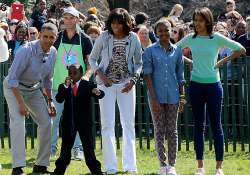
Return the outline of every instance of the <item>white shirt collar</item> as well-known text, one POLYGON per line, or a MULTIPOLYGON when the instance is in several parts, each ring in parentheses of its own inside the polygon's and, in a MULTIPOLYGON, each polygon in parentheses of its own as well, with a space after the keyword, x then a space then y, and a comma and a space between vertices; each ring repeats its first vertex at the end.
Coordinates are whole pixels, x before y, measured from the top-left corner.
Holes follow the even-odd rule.
POLYGON ((76 82, 77 87, 78 89, 81 79, 76 82))

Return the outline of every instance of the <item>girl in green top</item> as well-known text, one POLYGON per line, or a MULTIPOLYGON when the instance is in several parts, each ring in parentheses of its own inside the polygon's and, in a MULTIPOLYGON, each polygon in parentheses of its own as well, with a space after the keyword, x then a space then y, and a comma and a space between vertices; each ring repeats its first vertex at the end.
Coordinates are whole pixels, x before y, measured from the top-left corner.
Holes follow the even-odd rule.
POLYGON ((221 122, 221 110, 223 95, 223 91, 219 75, 219 70, 218 68, 228 61, 239 57, 246 52, 244 47, 238 43, 231 40, 218 33, 213 32, 213 16, 210 10, 206 8, 196 9, 193 16, 194 26, 195 28, 193 33, 187 36, 176 44, 182 48, 190 47, 193 59, 188 61, 192 64, 191 80, 190 87, 190 97, 194 119, 195 128, 194 131, 194 138, 196 154, 196 158, 198 162, 198 168, 195 175, 204 175, 205 172, 203 159, 204 145, 205 115, 205 104, 208 113, 209 119, 213 133, 214 143, 216 158, 216 168, 215 175, 224 175, 221 168, 224 152, 224 137, 221 122), (233 50, 233 54, 217 62, 217 60, 219 49, 224 47, 229 48, 233 50))

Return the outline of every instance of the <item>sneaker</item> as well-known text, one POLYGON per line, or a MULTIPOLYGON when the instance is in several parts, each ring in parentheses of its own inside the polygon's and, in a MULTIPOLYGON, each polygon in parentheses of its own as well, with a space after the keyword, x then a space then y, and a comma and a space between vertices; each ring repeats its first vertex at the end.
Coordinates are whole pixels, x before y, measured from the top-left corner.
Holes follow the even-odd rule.
POLYGON ((55 158, 56 157, 56 153, 57 151, 56 150, 52 150, 50 154, 50 155, 51 158, 55 158))
POLYGON ((111 170, 107 170, 106 173, 106 174, 110 175, 118 173, 117 172, 117 170, 113 169, 109 169, 111 170))
POLYGON ((137 174, 137 171, 135 170, 126 170, 128 171, 124 171, 128 174, 134 175, 137 174))
POLYGON ((64 175, 62 174, 58 174, 54 172, 53 172, 49 175, 64 175))
POLYGON ((11 175, 26 175, 23 171, 21 167, 16 167, 18 168, 13 168, 11 175))
POLYGON ((74 161, 75 160, 79 160, 80 161, 84 160, 84 156, 83 151, 82 151, 78 149, 76 149, 75 151, 74 149, 73 156, 74 161))
POLYGON ((158 174, 161 175, 166 175, 168 167, 167 166, 163 166, 162 168, 161 166, 158 174))
POLYGON ((217 169, 216 170, 215 175, 224 175, 224 174, 221 168, 217 169))
POLYGON ((196 175, 205 175, 205 171, 204 168, 198 168, 195 174, 196 175))
POLYGON ((167 170, 166 174, 169 175, 177 175, 175 167, 171 166, 170 165, 167 169, 167 170))
POLYGON ((102 172, 98 172, 94 173, 91 173, 91 175, 106 175, 106 173, 102 172))

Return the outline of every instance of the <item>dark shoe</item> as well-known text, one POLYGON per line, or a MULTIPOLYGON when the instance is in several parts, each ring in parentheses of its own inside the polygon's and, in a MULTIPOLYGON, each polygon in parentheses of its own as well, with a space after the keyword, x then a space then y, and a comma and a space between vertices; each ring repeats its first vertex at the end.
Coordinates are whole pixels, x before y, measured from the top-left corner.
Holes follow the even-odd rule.
POLYGON ((102 172, 94 172, 96 173, 91 173, 91 175, 108 175, 106 173, 102 172))
POLYGON ((52 173, 48 171, 46 166, 34 165, 33 168, 33 172, 32 173, 48 174, 52 173))
POLYGON ((16 167, 18 168, 13 168, 11 175, 26 175, 23 171, 21 167, 16 167))
POLYGON ((64 175, 62 174, 58 174, 54 172, 53 172, 49 175, 64 175))

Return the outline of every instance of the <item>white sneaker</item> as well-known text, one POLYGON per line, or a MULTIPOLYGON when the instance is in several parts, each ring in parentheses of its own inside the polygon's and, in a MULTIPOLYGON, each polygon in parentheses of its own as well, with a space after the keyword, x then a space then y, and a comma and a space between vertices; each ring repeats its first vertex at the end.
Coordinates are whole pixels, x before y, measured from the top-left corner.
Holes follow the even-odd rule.
POLYGON ((75 160, 79 160, 80 161, 84 160, 84 156, 83 151, 82 151, 78 149, 76 149, 75 151, 74 149, 73 156, 74 161, 75 160))
POLYGON ((167 166, 163 166, 162 168, 161 166, 158 174, 161 175, 166 175, 167 171, 168 166, 167 168, 167 166))
POLYGON ((175 167, 169 166, 168 166, 166 174, 169 175, 177 175, 175 167))
POLYGON ((198 168, 195 174, 196 175, 205 175, 205 169, 203 168, 198 168))
POLYGON ((118 173, 117 172, 117 170, 113 169, 109 169, 111 170, 107 170, 106 173, 106 174, 110 175, 118 173))
POLYGON ((50 158, 55 158, 56 156, 56 151, 51 151, 50 156, 50 158))
POLYGON ((125 172, 128 174, 133 175, 137 174, 137 171, 135 170, 129 170, 125 172))
POLYGON ((217 169, 216 170, 215 175, 224 175, 224 174, 221 168, 217 169))

